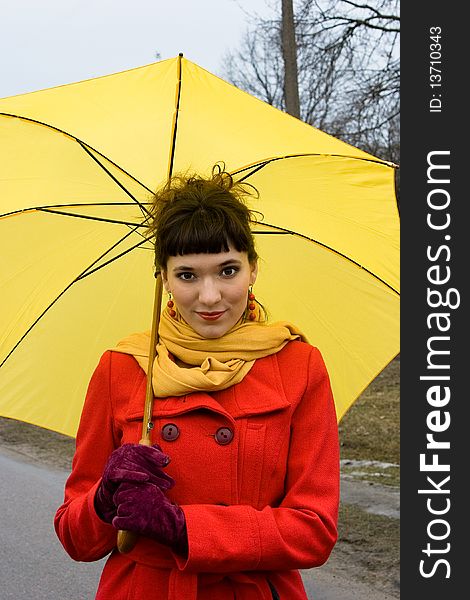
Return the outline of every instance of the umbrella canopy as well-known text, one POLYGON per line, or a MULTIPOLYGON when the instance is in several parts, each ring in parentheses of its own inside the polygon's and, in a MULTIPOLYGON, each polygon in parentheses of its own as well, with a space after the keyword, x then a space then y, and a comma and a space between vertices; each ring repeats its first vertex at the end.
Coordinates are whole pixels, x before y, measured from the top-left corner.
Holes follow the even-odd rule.
POLYGON ((399 351, 399 224, 394 185, 394 166, 326 134, 253 97, 180 56, 125 72, 0 100, 0 414, 74 436, 77 426, 88 381, 101 353, 127 334, 150 328, 154 290, 152 245, 144 236, 150 194, 172 173, 189 171, 208 176, 214 163, 222 160, 234 177, 252 183, 260 193, 250 206, 265 215, 262 223, 254 227, 261 262, 255 293, 273 320, 291 320, 303 330, 311 343, 321 349, 330 374, 339 419, 354 400, 399 351))

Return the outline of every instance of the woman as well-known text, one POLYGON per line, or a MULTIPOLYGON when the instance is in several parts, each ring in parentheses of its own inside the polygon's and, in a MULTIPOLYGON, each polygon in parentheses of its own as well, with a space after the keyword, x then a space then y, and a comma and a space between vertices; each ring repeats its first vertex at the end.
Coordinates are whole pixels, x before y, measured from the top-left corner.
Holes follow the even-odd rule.
POLYGON ((247 187, 233 182, 230 175, 215 167, 212 178, 175 178, 155 197, 152 226, 156 241, 156 259, 169 300, 161 316, 157 354, 152 373, 155 402, 151 447, 138 445, 142 425, 149 347, 149 334, 132 335, 104 354, 90 382, 80 424, 71 474, 66 485, 64 502, 55 516, 56 533, 72 559, 94 562, 110 553, 97 590, 97 600, 152 598, 182 600, 306 599, 299 570, 323 564, 335 544, 339 485, 339 462, 337 422, 328 376, 319 351, 302 340, 302 335, 291 323, 268 323, 252 291, 258 272, 257 256, 250 227, 252 215, 244 203, 247 187), (118 529, 133 531, 140 536, 133 550, 123 555, 115 548, 118 529))

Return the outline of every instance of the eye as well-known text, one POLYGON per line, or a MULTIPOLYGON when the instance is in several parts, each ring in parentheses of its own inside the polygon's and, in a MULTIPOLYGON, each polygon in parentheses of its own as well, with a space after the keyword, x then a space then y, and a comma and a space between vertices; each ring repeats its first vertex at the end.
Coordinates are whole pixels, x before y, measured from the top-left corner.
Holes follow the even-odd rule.
POLYGON ((232 266, 228 266, 223 269, 222 272, 221 271, 223 277, 231 277, 235 276, 238 273, 239 269, 238 267, 232 266))
POLYGON ((177 277, 180 279, 184 281, 192 281, 194 278, 195 277, 193 273, 189 272, 182 272, 177 275, 177 277))

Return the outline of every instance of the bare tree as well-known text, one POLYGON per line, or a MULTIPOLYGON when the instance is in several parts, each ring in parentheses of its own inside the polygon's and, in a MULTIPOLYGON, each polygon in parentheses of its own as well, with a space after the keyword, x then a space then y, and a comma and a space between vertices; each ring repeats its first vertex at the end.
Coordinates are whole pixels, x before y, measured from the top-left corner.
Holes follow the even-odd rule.
MULTIPOLYGON (((368 0, 361 2, 346 0, 299 0, 295 6, 295 22, 301 117, 304 121, 387 160, 399 162, 399 31, 400 27, 399 0, 368 0)), ((256 19, 254 26, 247 32, 240 50, 228 56, 225 76, 233 83, 285 111, 281 16, 270 20, 256 19)))
POLYGON ((297 47, 295 33, 295 27, 293 9, 293 0, 282 0, 282 49, 284 64, 284 98, 287 112, 295 117, 300 118, 300 105, 298 85, 297 60, 297 47))

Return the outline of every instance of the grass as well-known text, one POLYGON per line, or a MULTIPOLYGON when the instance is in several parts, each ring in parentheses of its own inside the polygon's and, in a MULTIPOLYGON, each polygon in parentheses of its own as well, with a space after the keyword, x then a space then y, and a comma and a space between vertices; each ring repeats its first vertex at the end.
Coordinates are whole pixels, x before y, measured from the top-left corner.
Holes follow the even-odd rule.
MULTIPOLYGON (((342 477, 390 486, 400 486, 400 452, 399 431, 400 427, 399 392, 400 360, 399 355, 384 369, 355 402, 340 422, 339 431, 341 450, 341 467, 342 477)), ((341 503, 338 523, 339 539, 333 554, 336 564, 347 565, 349 577, 355 577, 370 586, 371 590, 380 589, 394 598, 399 598, 400 528, 399 520, 368 513, 353 505, 341 503)))
POLYGON ((400 479, 399 467, 400 459, 400 415, 399 406, 400 396, 399 391, 400 357, 399 354, 365 390, 352 406, 340 422, 339 431, 341 450, 342 474, 352 478, 365 480, 386 485, 398 486, 400 479))
POLYGON ((338 543, 333 551, 333 559, 339 567, 339 571, 344 568, 351 580, 358 579, 369 587, 371 594, 368 598, 374 598, 373 590, 378 589, 386 593, 391 597, 400 598, 400 534, 399 521, 393 518, 367 513, 355 505, 341 504, 340 507, 338 527, 339 537, 338 543))

